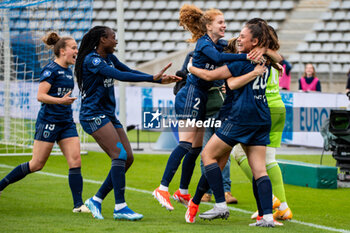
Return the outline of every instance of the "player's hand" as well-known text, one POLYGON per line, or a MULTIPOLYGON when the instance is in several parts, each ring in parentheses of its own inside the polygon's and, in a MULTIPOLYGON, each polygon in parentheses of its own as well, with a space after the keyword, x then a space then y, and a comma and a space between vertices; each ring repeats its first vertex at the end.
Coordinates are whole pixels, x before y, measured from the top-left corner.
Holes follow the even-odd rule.
POLYGON ((162 77, 163 79, 163 75, 166 70, 173 64, 171 63, 170 63, 164 67, 161 71, 153 76, 153 80, 156 81, 161 79, 162 77))
POLYGON ((77 98, 78 97, 70 97, 70 96, 72 92, 73 91, 69 91, 68 93, 63 96, 63 97, 59 99, 59 104, 67 105, 71 105, 77 98))
POLYGON ((163 74, 162 77, 161 83, 163 84, 167 84, 180 81, 183 79, 180 77, 175 75, 171 75, 163 74))
POLYGON ((263 64, 257 64, 254 69, 254 71, 256 75, 256 76, 260 76, 264 74, 266 72, 267 68, 265 65, 265 63, 261 63, 263 64))
POLYGON ((220 91, 225 94, 226 94, 226 87, 224 83, 220 88, 220 91))
POLYGON ((346 94, 350 101, 350 92, 349 90, 346 94))
POLYGON ((263 56, 265 52, 266 54, 266 48, 263 48, 257 47, 255 48, 247 55, 247 59, 253 61, 255 63, 260 64, 258 63, 263 63, 265 62, 265 58, 263 56))
POLYGON ((284 69, 282 65, 278 63, 273 63, 272 66, 279 71, 280 74, 283 74, 284 73, 284 69))

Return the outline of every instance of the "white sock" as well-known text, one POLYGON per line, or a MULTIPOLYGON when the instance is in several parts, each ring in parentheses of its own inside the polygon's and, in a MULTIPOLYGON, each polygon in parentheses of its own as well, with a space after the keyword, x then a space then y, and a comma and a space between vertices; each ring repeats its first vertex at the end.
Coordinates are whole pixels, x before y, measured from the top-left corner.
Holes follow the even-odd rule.
POLYGON ((100 198, 94 195, 92 199, 95 201, 100 202, 98 203, 102 203, 103 200, 100 198))
POLYGON ((188 194, 188 189, 181 189, 180 187, 179 191, 180 189, 180 193, 185 195, 188 194))
POLYGON ((220 202, 222 203, 218 203, 214 204, 219 208, 222 209, 226 209, 227 207, 227 206, 226 202, 220 202))
POLYGON ((163 191, 167 191, 168 193, 168 187, 161 184, 160 183, 159 190, 163 191))
POLYGON ((268 222, 274 221, 273 220, 273 214, 271 213, 272 214, 267 214, 263 215, 263 218, 268 222))
POLYGON ((278 209, 283 211, 284 210, 288 208, 288 206, 287 202, 282 202, 278 209))
POLYGON ((115 204, 115 210, 119 210, 122 209, 127 206, 126 202, 118 204, 115 204))

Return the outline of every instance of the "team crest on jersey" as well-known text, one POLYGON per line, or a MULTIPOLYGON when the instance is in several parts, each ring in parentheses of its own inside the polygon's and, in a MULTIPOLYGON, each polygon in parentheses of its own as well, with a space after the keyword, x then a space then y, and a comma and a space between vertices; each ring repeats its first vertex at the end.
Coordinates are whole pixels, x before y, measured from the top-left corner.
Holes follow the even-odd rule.
POLYGON ((101 60, 100 58, 94 58, 92 61, 93 65, 96 66, 100 64, 101 60))
POLYGON ((49 77, 51 75, 51 71, 47 70, 43 72, 43 76, 45 77, 49 77))

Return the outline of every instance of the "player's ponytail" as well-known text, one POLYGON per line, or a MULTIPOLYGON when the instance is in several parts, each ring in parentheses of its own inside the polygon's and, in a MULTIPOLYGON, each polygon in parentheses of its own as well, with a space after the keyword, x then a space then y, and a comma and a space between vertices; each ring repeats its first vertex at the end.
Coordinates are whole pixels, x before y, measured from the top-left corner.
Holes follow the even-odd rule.
POLYGON ((183 27, 186 31, 187 30, 192 33, 192 38, 187 40, 188 42, 193 43, 195 42, 207 32, 206 25, 209 24, 214 21, 215 17, 218 15, 222 15, 224 14, 220 11, 216 9, 211 9, 204 12, 194 5, 184 4, 181 8, 179 14, 179 25, 183 27))
POLYGON ((82 87, 82 73, 83 63, 85 58, 92 50, 97 48, 99 44, 101 36, 102 37, 107 37, 107 31, 108 27, 104 26, 96 26, 91 29, 83 36, 78 52, 78 54, 75 67, 75 73, 80 91, 82 87))
POLYGON ((49 32, 49 33, 45 35, 42 39, 43 42, 51 49, 52 49, 56 57, 59 57, 60 55, 60 49, 65 48, 66 46, 66 41, 69 40, 75 40, 71 37, 61 37, 55 32, 49 32))
POLYGON ((279 50, 280 46, 278 39, 278 36, 275 30, 272 26, 268 25, 269 32, 270 38, 269 49, 276 51, 279 50))
POLYGON ((179 25, 181 26, 192 34, 192 38, 187 40, 188 42, 193 43, 195 42, 202 36, 206 33, 206 29, 204 25, 204 28, 200 20, 204 14, 202 10, 193 5, 185 4, 180 8, 179 17, 179 25))

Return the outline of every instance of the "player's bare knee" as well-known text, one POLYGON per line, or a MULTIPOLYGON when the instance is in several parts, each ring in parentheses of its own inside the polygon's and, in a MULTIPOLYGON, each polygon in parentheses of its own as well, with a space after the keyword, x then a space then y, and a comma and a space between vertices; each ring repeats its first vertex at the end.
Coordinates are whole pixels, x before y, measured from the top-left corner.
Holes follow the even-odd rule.
POLYGON ((256 180, 263 176, 266 176, 267 174, 266 169, 260 168, 262 169, 258 168, 260 169, 252 169, 252 171, 253 175, 256 180))
POLYGON ((111 148, 105 148, 104 150, 110 158, 112 160, 117 159, 120 153, 120 149, 116 148, 118 147, 115 147, 111 148))
POLYGON ((68 164, 70 168, 81 167, 81 158, 80 154, 76 156, 74 156, 68 160, 68 164))
POLYGON ((202 159, 204 166, 206 166, 213 163, 217 163, 217 160, 214 159, 209 157, 210 156, 206 156, 203 158, 202 159))
POLYGON ((44 168, 45 163, 44 162, 34 161, 32 160, 29 162, 29 166, 30 172, 36 172, 42 170, 43 166, 44 168))

